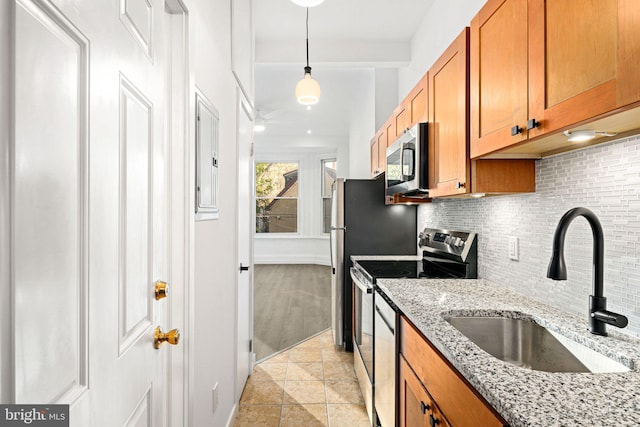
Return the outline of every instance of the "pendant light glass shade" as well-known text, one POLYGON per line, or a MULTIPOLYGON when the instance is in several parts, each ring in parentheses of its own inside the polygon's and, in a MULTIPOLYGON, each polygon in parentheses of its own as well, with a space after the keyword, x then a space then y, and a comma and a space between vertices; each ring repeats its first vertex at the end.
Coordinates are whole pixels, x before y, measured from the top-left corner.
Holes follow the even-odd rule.
POLYGON ((292 0, 293 2, 294 3, 300 6, 307 7, 313 7, 318 5, 322 3, 324 0, 292 0))
POLYGON ((310 70, 305 69, 305 73, 304 78, 297 83, 295 90, 295 94, 296 98, 300 104, 307 105, 313 105, 318 103, 321 94, 321 90, 319 85, 311 76, 310 70))

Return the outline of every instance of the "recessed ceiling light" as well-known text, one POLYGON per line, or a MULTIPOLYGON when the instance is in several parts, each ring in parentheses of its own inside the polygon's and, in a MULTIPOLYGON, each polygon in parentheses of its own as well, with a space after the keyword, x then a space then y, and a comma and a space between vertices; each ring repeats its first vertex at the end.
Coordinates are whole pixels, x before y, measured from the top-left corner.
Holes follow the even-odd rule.
POLYGON ((262 132, 267 128, 264 125, 260 124, 256 124, 255 126, 254 124, 254 132, 262 132))
POLYGON ((586 130, 568 131, 568 130, 563 132, 567 138, 569 142, 583 142, 588 141, 597 137, 605 136, 610 137, 617 135, 617 133, 613 132, 605 132, 590 130, 586 130))
POLYGON ((311 105, 309 105, 305 108, 308 110, 311 110, 312 109, 311 105))
POLYGON ((318 5, 322 3, 324 0, 292 0, 293 2, 294 3, 300 6, 307 7, 313 7, 318 5))
POLYGON ((311 134, 313 132, 311 130, 307 130, 307 134, 311 134))

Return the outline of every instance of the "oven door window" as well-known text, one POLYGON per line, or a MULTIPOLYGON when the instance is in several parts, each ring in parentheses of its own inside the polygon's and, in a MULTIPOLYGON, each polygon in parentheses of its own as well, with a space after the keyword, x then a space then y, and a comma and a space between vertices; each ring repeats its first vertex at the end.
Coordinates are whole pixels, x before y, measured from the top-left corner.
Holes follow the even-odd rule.
POLYGON ((361 289, 354 285, 354 345, 358 350, 361 356, 370 380, 372 379, 373 367, 373 316, 374 312, 373 305, 373 293, 364 293, 361 289))

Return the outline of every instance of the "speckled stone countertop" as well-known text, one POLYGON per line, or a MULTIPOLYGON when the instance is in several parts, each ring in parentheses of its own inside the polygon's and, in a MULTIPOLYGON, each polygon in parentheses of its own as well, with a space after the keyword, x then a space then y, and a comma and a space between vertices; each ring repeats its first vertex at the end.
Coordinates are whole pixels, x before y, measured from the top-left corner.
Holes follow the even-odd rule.
MULTIPOLYGON (((640 426, 640 341, 615 331, 615 327, 607 326, 609 337, 596 336, 588 333, 586 314, 584 319, 530 299, 486 280, 390 279, 379 279, 377 284, 410 320, 477 390, 513 427, 532 426, 640 426), (530 318, 540 325, 583 344, 631 368, 631 372, 617 373, 549 373, 522 368, 497 359, 482 350, 446 321, 445 317, 455 315, 501 316, 530 318)), ((588 299, 585 295, 585 314, 587 310, 588 299)))

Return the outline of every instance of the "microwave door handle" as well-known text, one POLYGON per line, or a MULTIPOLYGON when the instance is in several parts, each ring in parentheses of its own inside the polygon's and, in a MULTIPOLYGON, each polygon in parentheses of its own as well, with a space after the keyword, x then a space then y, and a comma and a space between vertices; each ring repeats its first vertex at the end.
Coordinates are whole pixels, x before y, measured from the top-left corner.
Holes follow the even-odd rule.
POLYGON ((415 174, 414 170, 415 166, 415 148, 409 147, 403 147, 401 150, 401 158, 400 162, 401 166, 401 172, 404 180, 412 180, 415 174), (405 156, 405 152, 409 151, 411 152, 411 162, 409 165, 410 170, 408 174, 404 175, 405 156))

